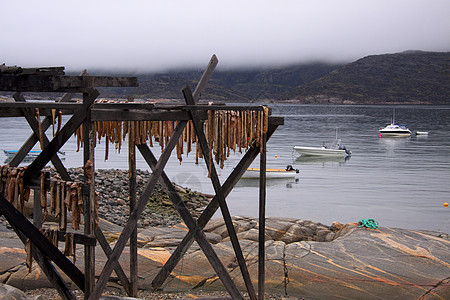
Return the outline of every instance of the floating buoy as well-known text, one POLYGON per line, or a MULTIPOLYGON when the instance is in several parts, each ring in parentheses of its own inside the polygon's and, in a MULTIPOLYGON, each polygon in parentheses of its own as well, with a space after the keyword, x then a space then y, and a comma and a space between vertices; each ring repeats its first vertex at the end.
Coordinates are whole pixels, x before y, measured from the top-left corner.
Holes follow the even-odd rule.
POLYGON ((277 158, 277 155, 275 155, 275 158, 277 158))
POLYGON ((448 207, 448 203, 446 201, 444 204, 444 207, 448 207))
POLYGON ((382 137, 382 133, 380 133, 379 135, 380 139, 382 137))

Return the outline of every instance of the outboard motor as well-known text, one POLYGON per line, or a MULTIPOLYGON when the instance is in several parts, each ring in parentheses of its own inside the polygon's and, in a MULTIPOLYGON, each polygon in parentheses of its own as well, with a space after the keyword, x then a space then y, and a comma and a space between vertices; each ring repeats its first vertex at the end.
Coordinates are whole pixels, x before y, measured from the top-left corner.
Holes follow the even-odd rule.
POLYGON ((294 171, 295 170, 297 174, 298 172, 299 174, 299 170, 298 169, 294 169, 292 166, 293 165, 287 165, 286 169, 284 170, 289 171, 294 171))

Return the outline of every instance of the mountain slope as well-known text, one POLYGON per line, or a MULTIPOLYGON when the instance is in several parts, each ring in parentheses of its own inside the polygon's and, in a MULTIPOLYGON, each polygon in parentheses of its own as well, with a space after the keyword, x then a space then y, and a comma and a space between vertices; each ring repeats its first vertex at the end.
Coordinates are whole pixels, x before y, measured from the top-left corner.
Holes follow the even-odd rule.
POLYGON ((450 52, 441 53, 435 52, 407 51, 401 53, 369 56, 340 67, 319 79, 299 87, 285 94, 284 99, 295 99, 302 103, 353 103, 370 104, 387 103, 450 104, 450 52))

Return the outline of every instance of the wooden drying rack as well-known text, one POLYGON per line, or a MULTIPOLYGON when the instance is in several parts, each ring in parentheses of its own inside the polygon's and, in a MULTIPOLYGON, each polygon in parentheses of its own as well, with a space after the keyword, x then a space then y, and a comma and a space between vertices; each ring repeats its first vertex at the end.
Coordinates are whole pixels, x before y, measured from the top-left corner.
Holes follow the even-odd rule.
MULTIPOLYGON (((84 246, 85 270, 84 274, 52 244, 43 235, 38 228, 43 225, 33 219, 34 225, 28 220, 0 193, 0 215, 4 215, 24 243, 31 239, 34 258, 63 299, 76 299, 52 263, 56 264, 84 293, 86 299, 99 299, 113 271, 117 274, 127 294, 132 297, 137 296, 137 221, 144 209, 147 201, 158 181, 165 187, 170 199, 189 230, 185 237, 154 279, 152 285, 155 290, 161 286, 195 240, 204 253, 228 292, 233 299, 243 299, 242 295, 205 236, 203 229, 220 207, 250 299, 263 299, 265 274, 264 269, 265 250, 264 246, 266 186, 266 142, 278 127, 284 123, 284 118, 269 116, 267 129, 258 145, 254 140, 226 181, 221 186, 214 164, 208 160, 209 146, 202 124, 208 117, 207 111, 223 110, 242 111, 262 111, 262 106, 203 105, 198 102, 218 62, 217 57, 213 55, 194 92, 187 86, 182 90, 186 105, 179 105, 148 103, 94 103, 99 94, 95 87, 133 87, 138 85, 136 77, 112 77, 90 76, 83 72, 80 76, 64 76, 64 67, 27 69, 0 66, 0 91, 14 91, 15 102, 0 102, 0 117, 25 117, 33 132, 8 165, 16 168, 41 137, 44 148, 37 158, 25 169, 23 176, 24 186, 34 187, 35 195, 35 207, 39 197, 39 186, 36 182, 46 164, 51 161, 63 180, 72 181, 57 153, 82 124, 83 134, 83 165, 92 162, 93 171, 85 173, 83 186, 84 210, 84 234, 78 234, 76 240, 84 246), (94 226, 95 210, 94 150, 95 144, 94 122, 109 121, 178 121, 158 160, 146 143, 136 144, 129 142, 130 201, 130 217, 112 250, 100 228, 94 226), (198 219, 194 220, 163 169, 189 121, 194 127, 215 192, 214 197, 198 219), (258 295, 253 287, 225 199, 246 170, 258 155, 260 155, 259 230, 258 295), (139 198, 136 197, 136 147, 152 170, 152 174, 139 198), (27 102, 21 92, 65 92, 58 102, 27 102), (71 117, 49 142, 46 134, 38 136, 52 125, 52 113, 55 109, 71 117), (95 283, 95 246, 98 241, 108 259, 95 283), (118 262, 128 240, 130 240, 130 278, 128 278, 118 262), (82 93, 82 103, 70 102, 75 93, 82 93), (46 116, 40 125, 33 112, 38 109, 41 116, 46 116)), ((34 216, 39 216, 40 210, 35 208, 34 216)))

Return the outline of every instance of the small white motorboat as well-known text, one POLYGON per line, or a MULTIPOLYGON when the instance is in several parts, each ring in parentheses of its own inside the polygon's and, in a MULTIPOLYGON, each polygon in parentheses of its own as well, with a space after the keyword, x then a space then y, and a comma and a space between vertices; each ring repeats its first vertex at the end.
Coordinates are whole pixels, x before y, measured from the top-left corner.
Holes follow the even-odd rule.
MULTIPOLYGON (((38 156, 41 152, 40 150, 30 150, 27 155, 27 157, 32 158, 34 158, 38 156)), ((3 150, 5 155, 8 157, 12 157, 16 155, 18 151, 19 150, 3 150)))
MULTIPOLYGON (((26 158, 35 158, 43 151, 39 150, 31 150, 27 153, 26 158)), ((18 150, 3 150, 5 155, 12 158, 13 157, 17 154, 18 150)), ((65 155, 65 152, 59 151, 58 150, 58 154, 63 155, 65 155)))
POLYGON ((336 128, 336 137, 328 147, 324 142, 322 147, 295 146, 294 145, 293 149, 302 156, 308 156, 329 157, 345 157, 352 154, 351 150, 346 149, 345 145, 341 145, 341 139, 338 139, 338 128, 336 128))
MULTIPOLYGON (((299 171, 298 169, 294 169, 291 165, 289 165, 284 169, 272 169, 266 168, 266 178, 269 179, 291 178, 295 178, 295 177, 297 173, 298 175, 299 171)), ((259 179, 260 177, 260 169, 258 168, 248 168, 241 178, 246 179, 259 179)))
POLYGON ((390 124, 383 128, 379 129, 380 138, 381 137, 407 137, 411 135, 411 132, 405 125, 401 124, 396 124, 395 121, 395 111, 394 109, 392 120, 390 124))
POLYGON ((407 137, 411 135, 411 131, 404 125, 391 123, 385 127, 379 130, 380 136, 381 137, 407 137))

